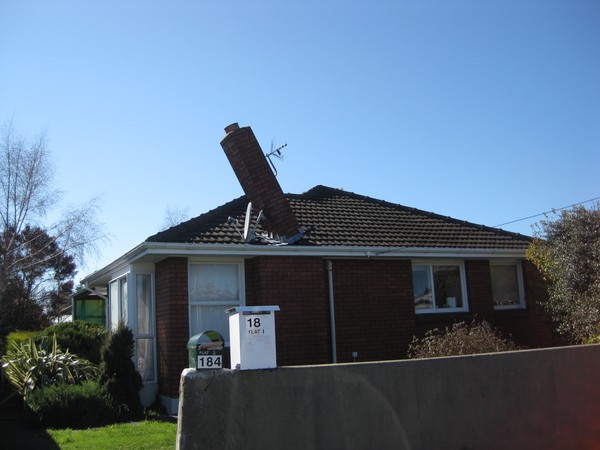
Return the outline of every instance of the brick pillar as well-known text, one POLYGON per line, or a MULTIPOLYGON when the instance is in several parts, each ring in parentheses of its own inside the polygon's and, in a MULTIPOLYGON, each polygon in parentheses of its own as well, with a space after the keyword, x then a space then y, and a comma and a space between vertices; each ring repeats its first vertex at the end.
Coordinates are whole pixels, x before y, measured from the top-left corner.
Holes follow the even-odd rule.
POLYGON ((188 298, 188 269, 187 258, 179 258, 171 257, 157 263, 155 271, 156 301, 157 362, 158 370, 158 384, 159 394, 172 398, 178 398, 180 377, 182 370, 188 366, 187 344, 189 337, 188 298))

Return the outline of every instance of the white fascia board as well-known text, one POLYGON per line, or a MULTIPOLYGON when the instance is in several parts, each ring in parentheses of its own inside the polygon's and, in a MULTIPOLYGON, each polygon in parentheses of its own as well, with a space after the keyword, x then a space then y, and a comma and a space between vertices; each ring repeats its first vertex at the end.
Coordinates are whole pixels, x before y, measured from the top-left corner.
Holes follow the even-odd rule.
POLYGON ((147 257, 192 256, 228 256, 243 257, 266 256, 307 256, 327 258, 458 258, 464 259, 475 258, 479 259, 512 258, 522 258, 526 255, 524 250, 512 249, 473 249, 449 248, 389 247, 319 246, 310 247, 304 246, 278 246, 243 244, 238 245, 226 244, 163 243, 159 242, 143 242, 118 259, 101 269, 85 277, 82 281, 83 285, 92 284, 102 280, 123 266, 128 265, 147 257))
POLYGON ((466 258, 515 258, 524 257, 526 251, 515 249, 473 249, 451 248, 419 248, 415 247, 397 248, 375 247, 333 246, 317 246, 313 247, 295 246, 272 246, 247 244, 243 245, 215 244, 183 244, 161 243, 145 243, 143 251, 136 256, 135 260, 147 255, 182 256, 212 256, 216 255, 246 257, 272 255, 283 256, 301 256, 340 257, 391 258, 443 257, 466 258))
POLYGON ((144 243, 142 243, 123 255, 106 266, 92 273, 81 280, 81 284, 87 287, 90 285, 95 285, 98 280, 106 278, 106 277, 125 266, 130 264, 137 259, 138 255, 144 251, 144 243))

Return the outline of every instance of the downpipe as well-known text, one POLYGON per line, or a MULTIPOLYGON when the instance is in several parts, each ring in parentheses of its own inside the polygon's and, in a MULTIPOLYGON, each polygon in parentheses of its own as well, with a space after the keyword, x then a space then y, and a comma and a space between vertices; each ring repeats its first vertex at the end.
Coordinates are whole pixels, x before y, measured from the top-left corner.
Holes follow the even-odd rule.
POLYGON ((332 261, 328 259, 327 264, 329 295, 330 316, 331 328, 332 361, 334 364, 337 363, 337 353, 336 332, 335 309, 334 295, 333 282, 333 276, 332 261))

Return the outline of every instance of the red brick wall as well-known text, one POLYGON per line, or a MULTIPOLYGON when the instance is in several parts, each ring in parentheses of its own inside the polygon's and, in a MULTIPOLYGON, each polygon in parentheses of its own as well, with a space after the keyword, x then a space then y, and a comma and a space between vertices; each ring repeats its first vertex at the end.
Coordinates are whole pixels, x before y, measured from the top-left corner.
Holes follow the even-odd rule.
MULTIPOLYGON (((536 269, 527 262, 523 264, 527 309, 496 311, 493 307, 489 260, 465 260, 470 312, 466 313, 415 315, 412 290, 412 270, 410 261, 373 259, 349 260, 332 260, 333 287, 334 291, 338 363, 353 361, 352 352, 358 352, 357 361, 386 360, 404 358, 414 335, 422 337, 428 329, 443 328, 457 320, 470 321, 473 317, 484 318, 503 333, 511 334, 516 343, 524 347, 540 347, 553 345, 548 319, 536 302, 544 292, 544 285, 536 269)), ((327 261, 317 257, 279 257, 259 256, 245 261, 246 304, 250 306, 263 305, 278 305, 282 310, 275 313, 278 366, 332 363, 327 261)), ((188 258, 168 258, 156 264, 156 299, 159 393, 171 397, 178 397, 180 371, 187 366, 187 343, 189 339, 188 302, 188 258)))
POLYGON ((321 258, 299 257, 266 257, 262 256, 245 261, 246 283, 246 302, 247 306, 268 305, 278 305, 282 310, 275 313, 275 321, 277 344, 277 365, 320 364, 332 362, 331 354, 330 319, 325 264, 321 258))
POLYGON ((187 343, 189 339, 188 302, 188 269, 187 258, 173 258, 163 260, 157 263, 155 268, 157 353, 158 379, 158 388, 161 395, 173 398, 177 398, 179 394, 179 387, 181 371, 188 366, 187 343))
POLYGON ((352 352, 358 352, 357 361, 382 360, 398 359, 404 357, 415 326, 415 317, 412 292, 412 273, 410 261, 394 260, 333 260, 333 274, 338 362, 348 362, 353 360, 352 352))
POLYGON ((536 269, 528 261, 523 261, 523 277, 525 288, 525 295, 526 309, 494 310, 491 280, 490 265, 488 260, 466 260, 465 265, 469 313, 434 314, 418 315, 413 333, 418 337, 423 337, 428 330, 435 328, 444 329, 452 323, 458 321, 470 322, 474 319, 486 320, 505 337, 509 337, 519 346, 523 348, 536 348, 552 346, 555 342, 552 337, 551 328, 548 318, 537 303, 545 293, 544 283, 536 269))
POLYGON ((493 296, 491 282, 490 264, 488 260, 466 260, 465 265, 469 310, 472 315, 480 319, 489 320, 493 314, 493 296))
POLYGON ((525 297, 526 309, 522 310, 500 310, 494 311, 494 323, 501 332, 512 335, 514 341, 519 345, 525 348, 547 347, 552 345, 556 342, 553 338, 549 316, 545 314, 538 301, 545 299, 546 293, 545 284, 540 274, 534 266, 529 261, 523 261, 523 277, 525 288, 525 297))

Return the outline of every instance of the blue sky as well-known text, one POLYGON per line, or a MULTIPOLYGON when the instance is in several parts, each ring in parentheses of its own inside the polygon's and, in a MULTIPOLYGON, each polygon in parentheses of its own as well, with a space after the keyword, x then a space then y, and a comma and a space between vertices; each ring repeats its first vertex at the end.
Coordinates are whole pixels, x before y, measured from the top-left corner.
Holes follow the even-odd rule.
MULTIPOLYGON (((493 226, 600 196, 600 2, 593 0, 416 1, 309 0, 304 2, 207 0, 137 1, 52 1, 0 0, 0 122, 10 121, 22 132, 33 135, 45 130, 56 165, 58 188, 64 191, 64 204, 78 204, 102 196, 102 221, 112 240, 99 260, 90 260, 80 276, 102 267, 161 229, 167 208, 185 210, 191 218, 244 194, 220 146, 224 127, 234 122, 252 127, 266 153, 274 140, 278 146, 287 143, 284 161, 277 161, 278 179, 284 192, 300 193, 321 184, 481 224, 493 226)), ((503 226, 507 230, 528 234, 539 217, 503 226)))

